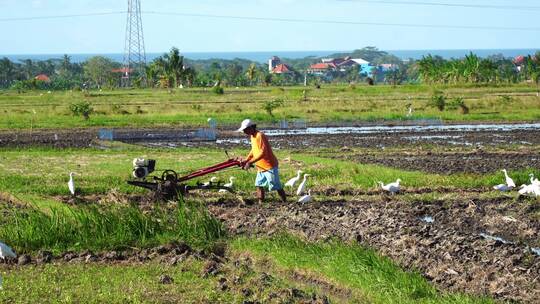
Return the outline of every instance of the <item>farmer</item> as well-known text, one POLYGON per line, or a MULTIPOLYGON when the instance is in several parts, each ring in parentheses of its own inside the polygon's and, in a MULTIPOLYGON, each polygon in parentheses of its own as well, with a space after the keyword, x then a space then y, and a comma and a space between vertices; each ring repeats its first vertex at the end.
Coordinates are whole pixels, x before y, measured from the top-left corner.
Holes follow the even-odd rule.
POLYGON ((264 201, 265 195, 264 187, 268 187, 269 192, 270 191, 276 190, 280 197, 282 202, 286 202, 286 196, 279 179, 278 161, 273 153, 267 137, 266 135, 256 129, 256 124, 249 119, 246 119, 242 121, 240 128, 236 131, 242 132, 250 136, 252 149, 247 157, 243 162, 243 169, 246 170, 255 165, 257 168, 257 174, 255 184, 257 188, 257 196, 260 204, 264 201))

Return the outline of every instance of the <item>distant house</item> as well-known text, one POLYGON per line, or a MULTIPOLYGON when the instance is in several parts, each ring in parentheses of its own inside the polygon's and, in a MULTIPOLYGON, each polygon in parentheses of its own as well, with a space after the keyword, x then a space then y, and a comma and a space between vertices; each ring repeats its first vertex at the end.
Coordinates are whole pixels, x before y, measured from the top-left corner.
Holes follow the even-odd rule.
POLYGON ((350 59, 353 61, 359 66, 359 74, 362 75, 369 77, 372 77, 372 73, 374 68, 374 66, 370 64, 371 63, 361 58, 357 58, 355 59, 350 59))
POLYGON ((287 65, 282 63, 274 67, 270 72, 270 73, 275 74, 289 74, 293 73, 292 69, 287 65))
POLYGON ((332 62, 326 63, 320 62, 322 63, 318 63, 310 65, 308 72, 309 74, 320 75, 324 75, 330 72, 335 71, 337 70, 337 66, 333 63, 332 62))
POLYGON ((48 83, 51 81, 49 77, 45 74, 40 74, 34 77, 35 81, 36 80, 42 81, 48 83))
POLYGON ((512 60, 514 64, 515 65, 518 72, 521 72, 525 64, 525 56, 520 55, 518 56, 517 56, 512 60))
POLYGON ((274 68, 280 64, 281 64, 281 61, 279 57, 275 56, 274 56, 270 58, 268 62, 268 71, 271 72, 275 69, 274 68))

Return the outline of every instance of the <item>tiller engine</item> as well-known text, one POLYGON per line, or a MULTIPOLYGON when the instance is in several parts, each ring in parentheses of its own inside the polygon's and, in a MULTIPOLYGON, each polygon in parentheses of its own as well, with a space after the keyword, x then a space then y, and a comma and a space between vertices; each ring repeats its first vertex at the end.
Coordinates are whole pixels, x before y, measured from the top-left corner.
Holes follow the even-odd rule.
POLYGON ((156 194, 164 198, 169 199, 179 195, 186 195, 190 190, 199 189, 222 189, 233 192, 231 188, 224 186, 221 181, 214 182, 212 181, 201 183, 197 181, 195 184, 186 184, 187 181, 232 167, 242 167, 243 163, 239 160, 235 159, 231 159, 215 165, 197 170, 189 174, 183 176, 179 176, 176 171, 168 169, 161 171, 161 176, 149 175, 155 171, 156 160, 137 158, 133 160, 133 179, 127 181, 128 184, 152 190, 156 194))

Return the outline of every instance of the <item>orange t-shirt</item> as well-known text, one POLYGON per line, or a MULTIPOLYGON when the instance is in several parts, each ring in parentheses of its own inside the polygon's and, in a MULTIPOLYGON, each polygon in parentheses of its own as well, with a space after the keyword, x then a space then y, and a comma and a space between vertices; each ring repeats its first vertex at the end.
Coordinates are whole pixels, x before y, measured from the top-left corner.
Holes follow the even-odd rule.
POLYGON ((256 136, 251 136, 251 144, 252 148, 248 156, 248 160, 251 159, 256 159, 262 156, 255 164, 259 172, 266 171, 278 166, 278 161, 272 151, 271 147, 269 143, 266 135, 259 131, 254 135, 256 136))

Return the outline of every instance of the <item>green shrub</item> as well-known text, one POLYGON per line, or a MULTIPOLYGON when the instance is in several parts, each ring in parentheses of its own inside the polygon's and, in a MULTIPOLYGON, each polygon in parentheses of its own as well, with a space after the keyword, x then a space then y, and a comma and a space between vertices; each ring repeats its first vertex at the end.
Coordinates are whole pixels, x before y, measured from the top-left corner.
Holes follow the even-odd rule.
POLYGON ((510 104, 513 100, 514 98, 511 96, 507 95, 503 95, 499 97, 500 102, 504 104, 510 104))
POLYGON ((265 111, 271 116, 274 117, 273 113, 273 109, 274 110, 284 105, 284 100, 280 98, 265 102, 263 106, 265 111))
POLYGON ((469 109, 467 105, 466 105, 463 97, 456 97, 448 104, 447 109, 453 109, 451 110, 459 109, 462 114, 467 114, 469 113, 469 109))
POLYGON ((428 106, 435 107, 440 111, 444 111, 446 104, 446 97, 443 92, 439 91, 435 91, 431 97, 429 102, 428 105, 428 106))
POLYGON ((73 115, 78 116, 83 116, 85 120, 89 119, 90 114, 93 113, 94 110, 89 102, 85 101, 79 101, 81 102, 76 102, 71 104, 69 108, 73 115))
POLYGON ((212 88, 213 93, 214 93, 218 95, 223 95, 224 93, 224 89, 220 86, 216 86, 212 88))

